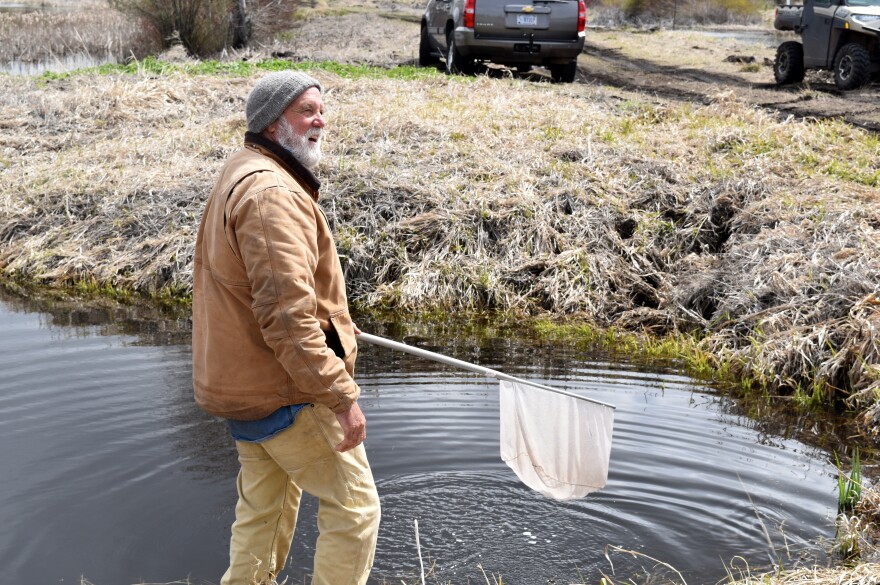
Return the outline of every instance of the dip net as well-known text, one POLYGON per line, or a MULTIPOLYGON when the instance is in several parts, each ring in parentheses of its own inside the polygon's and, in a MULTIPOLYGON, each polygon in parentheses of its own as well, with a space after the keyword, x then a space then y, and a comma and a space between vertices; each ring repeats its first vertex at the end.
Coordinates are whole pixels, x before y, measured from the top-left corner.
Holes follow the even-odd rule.
POLYGON ((612 436, 614 407, 596 400, 513 377, 488 368, 362 332, 358 336, 359 340, 411 354, 498 379, 500 383, 500 445, 501 457, 526 486, 556 500, 568 500, 582 497, 605 486, 608 474, 612 436))

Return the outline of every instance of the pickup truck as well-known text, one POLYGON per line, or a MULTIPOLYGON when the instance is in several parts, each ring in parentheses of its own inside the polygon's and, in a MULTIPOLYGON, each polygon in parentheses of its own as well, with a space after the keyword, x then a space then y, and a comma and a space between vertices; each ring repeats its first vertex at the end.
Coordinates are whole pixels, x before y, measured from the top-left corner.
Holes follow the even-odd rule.
POLYGON ((777 30, 797 32, 801 37, 801 41, 787 41, 778 46, 774 68, 774 76, 779 85, 801 82, 807 69, 833 70, 836 87, 842 90, 856 89, 868 83, 880 70, 880 0, 807 0, 801 5, 777 5, 773 25, 777 30))
POLYGON ((451 73, 473 74, 478 62, 486 61, 527 71, 534 65, 547 66, 553 80, 559 82, 573 82, 577 69, 577 58, 584 46, 586 11, 585 0, 429 0, 421 21, 419 60, 421 66, 437 66, 444 58, 446 69, 451 73))

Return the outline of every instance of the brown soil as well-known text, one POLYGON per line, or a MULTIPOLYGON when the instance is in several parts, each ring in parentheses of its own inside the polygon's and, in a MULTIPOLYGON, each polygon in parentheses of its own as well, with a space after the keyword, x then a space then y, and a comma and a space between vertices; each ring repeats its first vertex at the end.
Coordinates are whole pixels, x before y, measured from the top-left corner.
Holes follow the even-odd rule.
MULTIPOLYGON (((597 83, 617 88, 651 94, 659 101, 710 103, 722 92, 731 92, 737 99, 777 113, 782 117, 791 116, 798 118, 839 118, 855 126, 874 131, 880 130, 880 108, 876 107, 880 93, 880 83, 873 83, 858 91, 842 92, 835 87, 830 72, 809 71, 804 83, 781 87, 775 84, 772 67, 775 51, 772 45, 752 45, 723 40, 697 33, 666 31, 650 33, 628 33, 637 39, 619 40, 624 36, 606 31, 597 31, 588 35, 584 54, 580 60, 580 80, 585 83, 597 83), (677 49, 673 54, 663 48, 667 42, 677 49), (687 64, 675 63, 677 56, 687 64), (698 54, 684 57, 682 53, 698 54)), ((760 27, 742 30, 762 31, 760 27)))

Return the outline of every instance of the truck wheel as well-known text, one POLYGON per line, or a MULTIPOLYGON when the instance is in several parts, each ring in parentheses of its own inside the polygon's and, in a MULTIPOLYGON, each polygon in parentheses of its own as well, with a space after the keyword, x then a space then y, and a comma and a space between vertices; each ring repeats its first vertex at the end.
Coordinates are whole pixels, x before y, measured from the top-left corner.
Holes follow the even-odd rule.
POLYGON ((431 45, 429 36, 427 32, 427 27, 423 24, 421 27, 421 32, 419 50, 419 67, 425 67, 436 66, 441 61, 436 55, 431 45))
POLYGON ((570 83, 574 81, 577 70, 577 61, 574 60, 568 63, 560 65, 551 65, 550 70, 551 76, 554 82, 561 83, 570 83))
POLYGON ((856 43, 849 43, 840 49, 835 59, 834 74, 836 87, 841 90, 852 90, 864 86, 870 79, 870 55, 864 47, 856 43))
POLYGON ((796 41, 788 41, 781 44, 777 50, 774 66, 774 76, 777 84, 783 85, 801 82, 804 78, 805 73, 803 53, 803 48, 802 44, 796 41))
POLYGON ((446 64, 447 72, 451 74, 473 75, 475 71, 474 61, 465 57, 458 51, 454 38, 454 34, 451 30, 447 36, 447 45, 448 49, 447 53, 446 64))

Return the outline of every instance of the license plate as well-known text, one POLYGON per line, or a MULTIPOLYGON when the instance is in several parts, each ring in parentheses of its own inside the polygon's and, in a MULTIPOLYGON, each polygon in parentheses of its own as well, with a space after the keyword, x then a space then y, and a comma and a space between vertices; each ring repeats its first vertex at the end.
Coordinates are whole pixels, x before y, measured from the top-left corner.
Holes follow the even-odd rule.
POLYGON ((516 17, 516 24, 520 26, 534 26, 538 24, 538 19, 537 15, 523 14, 518 14, 516 17))

